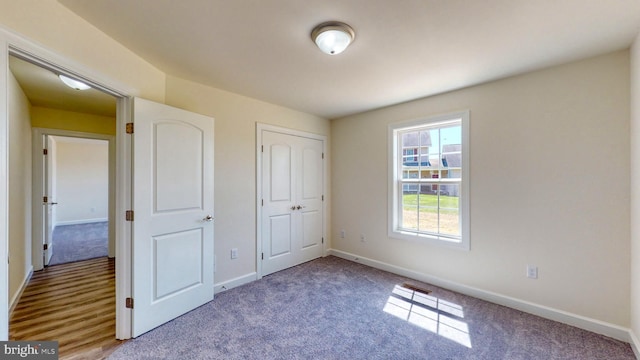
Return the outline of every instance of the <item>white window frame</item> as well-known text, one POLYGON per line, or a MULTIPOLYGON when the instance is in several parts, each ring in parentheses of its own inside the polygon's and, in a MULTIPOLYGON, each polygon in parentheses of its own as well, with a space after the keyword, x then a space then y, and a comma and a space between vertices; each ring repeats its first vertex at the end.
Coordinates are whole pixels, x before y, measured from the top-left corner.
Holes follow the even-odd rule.
POLYGON ((469 211, 469 200, 470 196, 469 187, 469 150, 470 146, 469 139, 469 110, 457 112, 402 122, 390 124, 388 130, 388 142, 389 146, 388 167, 389 178, 388 183, 388 236, 392 238, 413 241, 465 250, 470 250, 470 237, 469 226, 470 222, 469 211), (402 207, 402 199, 399 194, 402 186, 401 177, 402 172, 401 159, 403 155, 400 140, 400 134, 406 131, 431 126, 437 126, 439 122, 443 124, 460 119, 461 126, 462 158, 462 173, 460 187, 460 225, 461 235, 459 239, 448 236, 410 231, 399 228, 399 220, 402 207))

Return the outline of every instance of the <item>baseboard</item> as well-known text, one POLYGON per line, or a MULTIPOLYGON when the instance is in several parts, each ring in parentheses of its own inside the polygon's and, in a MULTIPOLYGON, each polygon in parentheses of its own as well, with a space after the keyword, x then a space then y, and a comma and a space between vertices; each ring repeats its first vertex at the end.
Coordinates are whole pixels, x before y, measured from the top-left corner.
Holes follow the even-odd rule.
MULTIPOLYGON (((625 342, 632 343, 630 329, 609 323, 560 310, 522 300, 458 283, 375 260, 366 258, 340 250, 330 249, 329 254, 348 260, 407 277, 457 292, 528 313, 600 334, 625 342)), ((634 345, 638 347, 637 338, 634 345)))
POLYGON ((632 348, 636 357, 636 359, 640 359, 640 341, 633 330, 630 330, 629 333, 630 341, 629 341, 632 348))
POLYGON ((218 284, 214 284, 214 294, 226 291, 231 289, 257 280, 257 273, 253 272, 233 279, 228 280, 218 284))
POLYGON ((75 225, 102 222, 107 222, 109 218, 94 218, 92 219, 74 220, 62 221, 56 222, 55 226, 75 225))
POLYGON ((18 303, 20 298, 27 286, 33 274, 33 267, 31 266, 24 279, 19 290, 14 295, 11 299, 9 309, 9 319, 11 315, 11 314, 15 308, 18 303))

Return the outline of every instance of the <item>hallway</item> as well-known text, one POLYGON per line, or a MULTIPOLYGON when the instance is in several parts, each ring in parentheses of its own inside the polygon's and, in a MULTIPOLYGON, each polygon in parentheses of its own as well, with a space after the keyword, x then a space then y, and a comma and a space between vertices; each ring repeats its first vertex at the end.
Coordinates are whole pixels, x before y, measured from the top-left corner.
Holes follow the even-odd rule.
POLYGON ((104 257, 89 260, 47 267, 45 270, 34 273, 10 318, 9 331, 10 340, 59 340, 60 359, 68 359, 103 358, 114 350, 122 342, 115 339, 115 259, 104 257))

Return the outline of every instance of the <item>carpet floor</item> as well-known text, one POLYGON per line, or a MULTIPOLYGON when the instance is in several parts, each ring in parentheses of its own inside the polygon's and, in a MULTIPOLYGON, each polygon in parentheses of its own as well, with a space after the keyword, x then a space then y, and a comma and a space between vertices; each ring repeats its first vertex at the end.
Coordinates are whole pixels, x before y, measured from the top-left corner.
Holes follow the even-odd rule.
POLYGON ((341 259, 330 255, 265 277, 260 280, 217 294, 214 300, 174 320, 122 345, 107 359, 414 359, 635 359, 630 346, 623 342, 566 325, 341 259), (403 287, 403 283, 413 284, 416 288, 432 290, 430 294, 403 287))
POLYGON ((98 222, 94 223, 56 226, 53 232, 53 255, 50 261, 49 265, 53 265, 79 261, 108 256, 108 222, 98 222))

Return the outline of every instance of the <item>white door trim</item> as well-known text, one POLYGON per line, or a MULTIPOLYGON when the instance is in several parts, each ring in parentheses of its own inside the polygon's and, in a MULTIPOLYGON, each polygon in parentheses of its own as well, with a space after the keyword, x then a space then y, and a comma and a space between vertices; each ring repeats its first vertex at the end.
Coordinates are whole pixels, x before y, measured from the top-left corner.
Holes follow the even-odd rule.
POLYGON ((9 308, 8 303, 8 221, 8 128, 8 108, 7 103, 9 70, 8 61, 10 54, 26 59, 39 65, 76 78, 117 97, 116 136, 115 200, 116 268, 116 338, 121 339, 131 338, 131 311, 125 307, 125 298, 131 296, 131 248, 127 245, 131 243, 131 224, 125 221, 125 212, 131 205, 132 186, 131 181, 131 142, 125 131, 125 124, 131 121, 131 97, 138 95, 139 91, 107 77, 71 59, 53 52, 18 34, 0 25, 0 46, 3 50, 0 56, 0 110, 0 133, 0 167, 0 230, 0 288, 0 341, 8 339, 9 308))
POLYGON ((322 203, 323 221, 322 228, 322 235, 324 240, 322 246, 322 252, 323 256, 327 256, 327 205, 328 201, 327 190, 328 179, 327 168, 327 136, 277 126, 260 123, 256 123, 256 271, 256 279, 260 279, 263 277, 262 264, 262 201, 263 197, 262 190, 262 132, 267 131, 296 136, 314 139, 322 141, 323 151, 325 158, 323 162, 323 188, 324 200, 322 203))
MULTIPOLYGON (((45 135, 70 137, 103 140, 108 141, 108 188, 108 209, 109 231, 109 245, 114 240, 115 234, 115 179, 116 161, 115 157, 116 149, 115 136, 64 130, 43 128, 32 128, 32 227, 32 263, 34 271, 43 270, 43 258, 42 254, 43 250, 40 242, 43 236, 43 225, 42 198, 39 196, 43 188, 43 180, 44 176, 43 172, 44 158, 42 154, 42 137, 45 135)), ((110 246, 108 255, 113 256, 115 255, 110 246)))

